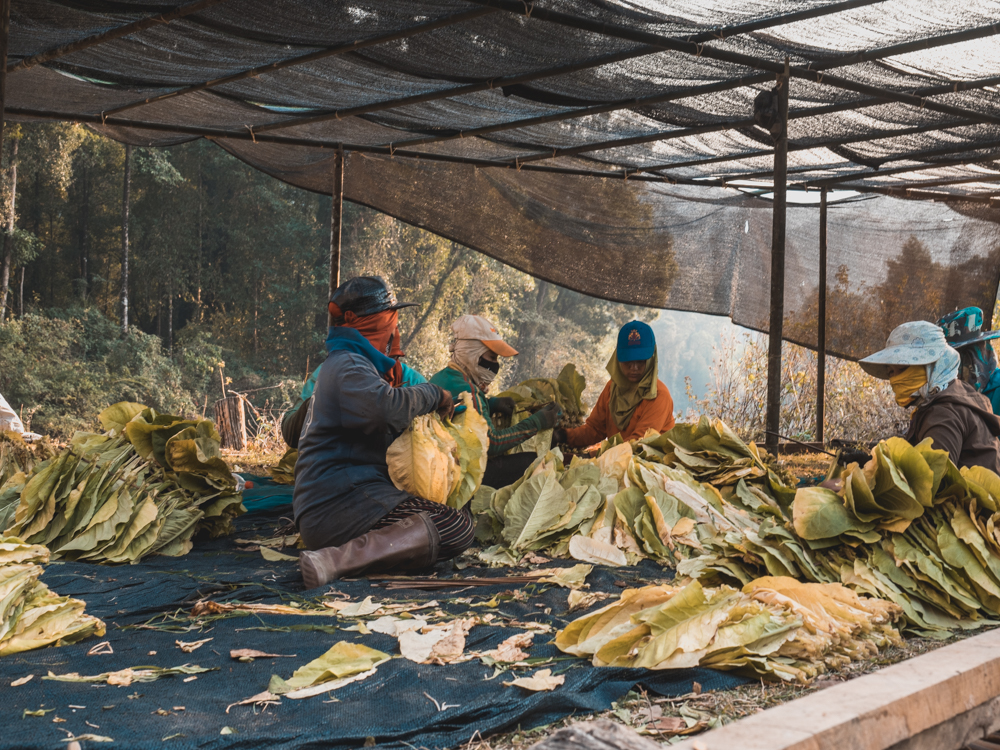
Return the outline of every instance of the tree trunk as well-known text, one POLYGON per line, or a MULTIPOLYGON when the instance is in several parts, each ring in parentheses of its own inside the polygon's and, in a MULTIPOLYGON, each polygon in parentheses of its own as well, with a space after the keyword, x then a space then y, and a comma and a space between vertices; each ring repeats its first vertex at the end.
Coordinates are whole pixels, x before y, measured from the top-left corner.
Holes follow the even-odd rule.
POLYGON ((24 288, 26 267, 22 264, 20 271, 21 271, 20 278, 19 307, 19 317, 23 319, 24 315, 24 288))
POLYGON ((196 305, 197 319, 199 323, 203 322, 202 293, 202 275, 203 253, 203 181, 201 167, 201 163, 199 160, 198 191, 198 247, 196 277, 196 305))
POLYGON ((168 355, 172 356, 173 338, 174 301, 173 286, 173 278, 171 277, 168 283, 168 355))
POLYGON ((129 223, 130 195, 131 169, 131 145, 125 145, 122 214, 121 252, 122 283, 121 288, 121 323, 123 335, 128 333, 129 322, 128 318, 129 306, 128 286, 129 270, 129 237, 128 233, 129 223))
POLYGON ((81 295, 85 306, 89 297, 90 288, 89 255, 89 214, 90 188, 89 169, 84 166, 81 214, 80 240, 81 248, 81 295))
POLYGON ((17 162, 19 138, 15 133, 11 140, 11 152, 9 165, 10 177, 10 195, 3 247, 2 271, 0 269, 0 325, 4 322, 6 315, 11 266, 14 246, 13 237, 15 226, 15 217, 17 182, 17 162))
POLYGON ((406 341, 401 346, 404 350, 414 341, 424 325, 437 306, 440 297, 440 293, 448 279, 461 263, 463 255, 459 248, 455 247, 452 253, 451 262, 443 274, 435 285, 430 304, 419 319, 407 337, 406 341))

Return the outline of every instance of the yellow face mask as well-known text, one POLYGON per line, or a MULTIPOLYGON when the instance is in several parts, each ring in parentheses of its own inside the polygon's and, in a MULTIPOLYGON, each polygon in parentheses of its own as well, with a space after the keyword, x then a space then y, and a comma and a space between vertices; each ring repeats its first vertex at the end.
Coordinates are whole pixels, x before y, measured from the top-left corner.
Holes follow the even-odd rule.
POLYGON ((911 366, 889 378, 889 382, 894 392, 896 402, 903 407, 909 406, 913 402, 915 393, 927 383, 926 366, 922 365, 911 366))

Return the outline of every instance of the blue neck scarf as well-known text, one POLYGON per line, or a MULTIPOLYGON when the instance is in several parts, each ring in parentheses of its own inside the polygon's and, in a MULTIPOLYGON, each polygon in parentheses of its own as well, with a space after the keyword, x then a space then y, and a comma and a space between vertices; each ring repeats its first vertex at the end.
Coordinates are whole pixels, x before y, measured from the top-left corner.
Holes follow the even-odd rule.
POLYGON ((328 329, 328 336, 326 340, 326 348, 329 353, 336 351, 348 351, 362 356, 369 360, 380 374, 384 374, 392 370, 396 363, 394 359, 383 354, 373 347, 365 337, 355 329, 341 326, 335 326, 328 329))

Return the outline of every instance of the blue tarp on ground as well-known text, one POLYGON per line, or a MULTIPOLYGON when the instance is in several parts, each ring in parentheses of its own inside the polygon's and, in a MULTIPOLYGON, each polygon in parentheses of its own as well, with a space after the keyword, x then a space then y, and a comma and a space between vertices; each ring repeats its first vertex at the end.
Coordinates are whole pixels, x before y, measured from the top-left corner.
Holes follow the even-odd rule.
MULTIPOLYGON (((500 731, 544 725, 564 717, 606 709, 638 684, 660 695, 684 694, 698 681, 704 690, 728 688, 744 682, 742 678, 704 668, 662 672, 591 667, 584 660, 559 660, 551 668, 566 675, 566 683, 552 692, 532 693, 502 684, 511 674, 492 679, 493 669, 476 660, 447 666, 427 666, 396 658, 382 665, 374 676, 331 693, 261 709, 229 705, 266 690, 272 673, 288 678, 295 669, 323 653, 343 639, 398 654, 395 638, 335 629, 351 624, 337 618, 251 614, 220 619, 192 631, 190 618, 175 622, 176 632, 163 629, 164 615, 187 612, 197 600, 281 603, 327 591, 303 592, 296 562, 267 562, 258 551, 239 551, 235 540, 273 535, 286 512, 249 514, 237 520, 237 533, 222 540, 197 539, 194 551, 181 558, 152 557, 137 565, 112 567, 74 563, 50 564, 42 579, 57 592, 86 600, 88 612, 106 620, 112 654, 86 656, 99 639, 0 658, 0 675, 6 718, 0 748, 59 747, 66 736, 91 734, 113 738, 116 747, 164 749, 361 747, 370 736, 381 746, 447 748, 500 731), (40 680, 47 672, 93 674, 143 666, 175 667, 184 663, 217 669, 186 683, 181 676, 123 687, 40 680), (295 657, 238 662, 229 657, 230 649, 247 648, 295 657), (212 639, 192 653, 183 653, 175 642, 212 639), (24 710, 56 709, 42 717, 22 716, 24 710), (10 688, 10 682, 33 673, 35 677, 24 685, 10 688), (219 734, 227 726, 236 733, 219 734)), ((409 601, 416 607, 435 599, 448 613, 491 612, 504 622, 538 620, 560 627, 580 613, 567 614, 566 588, 528 586, 522 601, 502 596, 495 607, 472 607, 516 588, 510 585, 433 591, 411 590, 386 591, 365 580, 339 582, 330 587, 356 601, 372 595, 376 601, 409 601)), ((671 574, 650 562, 633 568, 595 569, 587 579, 592 589, 618 593, 623 587, 666 578, 671 574)), ((467 651, 492 648, 521 628, 474 626, 467 639, 467 651)), ((448 564, 438 566, 438 576, 501 576, 524 571, 499 569, 458 571, 448 564)), ((560 656, 547 635, 539 635, 530 651, 531 657, 560 656)))

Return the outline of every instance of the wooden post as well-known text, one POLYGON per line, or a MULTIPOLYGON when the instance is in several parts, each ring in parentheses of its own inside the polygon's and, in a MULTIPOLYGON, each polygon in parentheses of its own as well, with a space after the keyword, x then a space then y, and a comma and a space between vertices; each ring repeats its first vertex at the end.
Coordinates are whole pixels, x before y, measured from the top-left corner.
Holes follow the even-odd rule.
POLYGON ((122 329, 123 336, 128 333, 128 308, 129 304, 128 293, 129 263, 129 237, 128 233, 129 223, 130 195, 131 165, 131 145, 125 145, 125 154, 123 188, 121 243, 122 287, 121 285, 122 329))
MULTIPOLYGON (((335 158, 332 191, 331 222, 330 251, 330 272, 329 291, 331 296, 336 288, 340 286, 340 272, 342 241, 343 202, 344 164, 345 158, 343 148, 339 146, 335 158)), ((332 326, 333 322, 332 315, 328 315, 328 326, 332 326)))
POLYGON ((771 283, 769 329, 767 399, 765 447, 773 455, 777 455, 780 426, 782 345, 784 300, 785 264, 786 200, 787 187, 788 105, 789 63, 786 58, 784 73, 778 76, 778 101, 781 130, 775 139, 772 218, 771 283))
POLYGON ((221 438, 221 447, 225 449, 244 450, 247 445, 246 417, 243 398, 238 395, 231 395, 219 400, 213 405, 214 419, 216 426, 221 438))
POLYGON ((827 297, 827 188, 822 188, 821 193, 819 225, 819 271, 818 294, 817 371, 816 433, 815 439, 819 444, 824 444, 826 344, 827 322, 826 306, 827 297))

